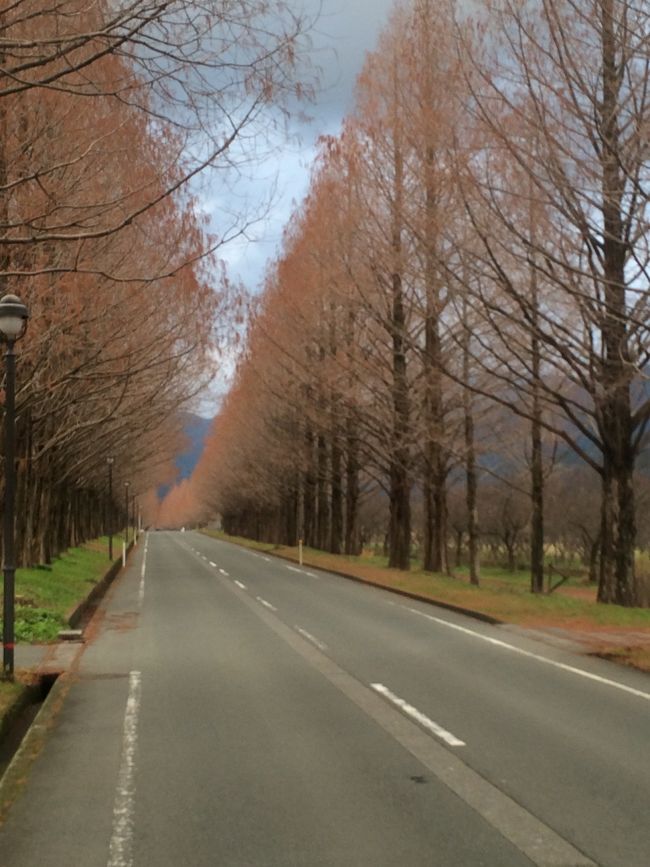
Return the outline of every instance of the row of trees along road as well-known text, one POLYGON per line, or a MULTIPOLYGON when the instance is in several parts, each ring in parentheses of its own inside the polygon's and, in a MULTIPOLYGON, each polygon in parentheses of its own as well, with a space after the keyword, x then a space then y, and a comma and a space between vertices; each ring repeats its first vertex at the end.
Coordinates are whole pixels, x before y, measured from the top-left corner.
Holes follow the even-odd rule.
POLYGON ((638 460, 647 447, 648 373, 650 8, 630 0, 495 0, 471 7, 442 0, 416 0, 400 4, 358 80, 356 104, 339 137, 323 140, 308 196, 287 228, 282 251, 267 277, 234 387, 218 417, 198 473, 180 496, 188 516, 205 517, 219 510, 229 532, 294 543, 298 534, 317 547, 354 553, 359 547, 359 507, 370 490, 380 488, 388 505, 387 543, 390 565, 408 569, 413 533, 420 534, 426 569, 449 570, 448 543, 461 519, 474 583, 479 581, 479 556, 495 479, 505 476, 514 487, 509 502, 511 541, 527 526, 533 592, 542 590, 545 544, 563 542, 555 501, 550 529, 548 493, 570 497, 569 477, 584 485, 583 503, 566 509, 598 580, 598 600, 625 605, 647 604, 636 570, 638 460), (593 516, 591 476, 599 481, 600 511, 593 516), (512 503, 523 496, 528 505, 522 524, 512 503), (421 533, 410 511, 421 510, 421 533), (549 475, 557 463, 565 482, 549 475))
POLYGON ((46 562, 60 550, 117 525, 126 479, 131 491, 155 500, 152 489, 172 473, 171 459, 180 447, 181 413, 204 385, 237 311, 237 298, 215 257, 220 246, 244 227, 238 218, 217 237, 208 236, 197 203, 199 172, 223 171, 248 158, 282 103, 300 94, 296 72, 306 23, 275 0, 242 0, 236 3, 128 2, 17 0, 0 10, 0 295, 12 291, 26 303, 32 316, 27 336, 20 344, 17 437, 17 564, 46 562), (107 456, 114 456, 114 503, 107 509, 107 456))

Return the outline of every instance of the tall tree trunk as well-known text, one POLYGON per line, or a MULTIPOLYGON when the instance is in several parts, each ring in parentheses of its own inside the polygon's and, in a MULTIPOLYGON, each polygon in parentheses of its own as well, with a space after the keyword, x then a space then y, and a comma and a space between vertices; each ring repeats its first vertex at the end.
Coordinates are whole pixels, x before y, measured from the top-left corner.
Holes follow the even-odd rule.
MULTIPOLYGON (((437 222, 437 203, 435 183, 435 148, 428 144, 425 156, 426 185, 425 204, 426 227, 425 248, 425 275, 426 309, 424 359, 426 424, 425 441, 424 481, 423 485, 425 512, 424 535, 424 570, 437 572, 449 571, 446 540, 446 461, 443 448, 444 428, 440 318, 442 305, 440 279, 438 271, 436 241, 438 229, 437 222)), ((429 81, 427 91, 429 100, 433 100, 432 85, 429 81)), ((429 26, 425 20, 424 27, 429 26)))
POLYGON ((603 397, 600 403, 600 422, 603 445, 601 547, 601 565, 598 597, 600 601, 632 606, 637 602, 634 559, 636 532, 635 502, 633 480, 635 460, 630 392, 630 364, 628 339, 625 270, 627 247, 623 215, 624 179, 621 167, 620 95, 621 85, 616 47, 614 0, 602 0, 601 6, 603 95, 599 108, 603 142, 601 153, 604 284, 603 290, 605 305, 602 328, 603 357, 602 368, 603 397))
POLYGON ((389 483, 390 487, 389 506, 389 566, 405 570, 410 569, 410 545, 411 526, 409 470, 410 458, 408 443, 409 423, 409 408, 406 351, 406 318, 404 304, 402 273, 403 166, 397 119, 394 130, 394 189, 392 237, 393 271, 391 276, 392 298, 391 324, 392 338, 392 384, 393 440, 390 458, 389 483))
POLYGON ((317 472, 317 529, 318 542, 317 547, 321 550, 327 550, 330 532, 330 503, 328 493, 328 454, 327 441, 325 435, 320 433, 317 438, 317 453, 318 457, 317 472))
POLYGON ((359 553, 358 524, 359 476, 357 436, 353 414, 349 410, 346 422, 346 475, 345 508, 345 545, 344 550, 346 555, 354 555, 359 553))
POLYGON ((531 462, 531 503, 532 507, 531 522, 531 593, 544 593, 544 485, 542 439, 542 414, 540 394, 540 352, 538 328, 538 298, 537 275, 533 264, 531 270, 531 354, 532 379, 531 462))
POLYGON ((304 544, 305 540, 305 473, 301 467, 296 474, 296 486, 297 490, 296 505, 296 528, 297 542, 304 544))
MULTIPOLYGON (((330 458, 331 464, 331 519, 329 549, 333 554, 340 554, 343 546, 343 493, 341 439, 340 426, 338 417, 340 410, 340 396, 337 390, 333 388, 330 395, 330 418, 331 440, 330 458)), ((336 308, 333 302, 330 306, 329 329, 330 356, 334 359, 337 353, 336 308)))
POLYGON ((470 582, 478 587, 480 579, 478 510, 477 505, 478 482, 476 465, 474 423, 472 394, 469 388, 470 376, 470 331, 468 317, 469 313, 466 297, 463 301, 463 381, 466 386, 463 391, 464 430, 467 522, 468 526, 468 549, 470 582))
POLYGON ((304 538, 307 545, 314 548, 318 547, 317 536, 316 507, 317 500, 315 462, 315 445, 313 432, 311 427, 307 422, 305 433, 306 470, 305 477, 305 501, 304 538))
POLYGON ((340 554, 343 547, 343 493, 342 470, 342 456, 340 444, 340 438, 337 423, 334 419, 331 449, 331 519, 330 542, 329 550, 335 554, 340 554))

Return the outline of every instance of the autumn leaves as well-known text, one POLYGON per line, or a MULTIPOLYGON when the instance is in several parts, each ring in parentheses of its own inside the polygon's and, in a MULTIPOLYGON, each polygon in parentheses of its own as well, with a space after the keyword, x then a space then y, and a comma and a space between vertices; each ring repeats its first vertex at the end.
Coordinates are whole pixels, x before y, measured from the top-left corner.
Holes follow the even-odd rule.
POLYGON ((282 254, 269 272, 261 308, 251 323, 248 350, 190 495, 199 512, 221 511, 230 531, 354 553, 363 533, 358 507, 377 489, 386 508, 386 542, 391 563, 406 568, 415 539, 428 569, 447 569, 451 495, 463 491, 464 529, 473 577, 478 580, 478 551, 489 541, 487 513, 507 482, 525 500, 523 524, 535 590, 539 590, 546 546, 566 540, 571 528, 545 525, 549 484, 578 464, 599 479, 601 508, 590 533, 597 539, 599 599, 631 606, 643 598, 635 572, 637 460, 644 445, 650 406, 644 384, 648 360, 648 173, 646 140, 650 70, 648 9, 624 0, 570 0, 524 5, 506 0, 482 5, 476 20, 446 0, 415 0, 398 8, 358 81, 356 105, 339 137, 323 141, 309 195, 287 229, 282 254))
POLYGON ((129 479, 132 492, 153 498, 155 487, 172 475, 172 458, 182 441, 180 413, 209 380, 217 341, 228 337, 232 293, 214 258, 223 237, 207 237, 196 200, 198 187, 190 185, 204 166, 224 167, 236 159, 228 150, 250 123, 259 123, 264 105, 294 91, 294 63, 302 22, 273 3, 249 0, 223 10, 221 4, 151 2, 120 4, 38 1, 13 4, 0 13, 0 293, 17 292, 30 307, 30 335, 21 346, 18 400, 18 540, 21 563, 47 562, 58 550, 105 529, 110 516, 113 530, 120 524, 119 501, 107 507, 106 456, 115 457, 115 492, 129 479), (272 35, 263 25, 267 14, 278 12, 272 35))

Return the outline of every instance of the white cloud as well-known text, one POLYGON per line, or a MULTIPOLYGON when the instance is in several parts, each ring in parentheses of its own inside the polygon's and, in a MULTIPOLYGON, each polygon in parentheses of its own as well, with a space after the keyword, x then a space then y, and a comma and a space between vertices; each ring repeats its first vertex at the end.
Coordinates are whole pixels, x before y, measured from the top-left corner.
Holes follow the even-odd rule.
MULTIPOLYGON (((316 142, 322 134, 336 135, 346 114, 351 110, 355 81, 362 67, 367 52, 373 50, 394 2, 390 0, 303 0, 303 7, 312 14, 320 8, 320 17, 311 34, 310 61, 320 69, 321 87, 314 103, 303 107, 310 119, 308 123, 298 110, 288 122, 290 137, 286 139, 279 128, 270 135, 267 151, 260 160, 250 160, 235 173, 228 176, 218 172, 208 175, 197 192, 200 211, 208 217, 212 232, 220 237, 232 231, 238 217, 241 229, 249 221, 244 233, 221 248, 219 255, 226 264, 232 279, 243 283, 251 291, 260 291, 268 264, 278 253, 283 231, 296 206, 307 194, 311 169, 317 149, 316 142)), ((219 377, 201 409, 209 415, 209 402, 223 393, 227 377, 219 377)))

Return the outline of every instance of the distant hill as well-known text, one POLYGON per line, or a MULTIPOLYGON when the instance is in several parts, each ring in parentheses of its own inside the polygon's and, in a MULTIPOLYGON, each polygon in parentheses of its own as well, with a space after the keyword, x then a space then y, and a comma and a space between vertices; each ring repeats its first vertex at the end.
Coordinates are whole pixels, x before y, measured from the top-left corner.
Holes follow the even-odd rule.
POLYGON ((202 453, 206 437, 210 430, 213 420, 204 418, 188 412, 183 414, 183 430, 187 441, 186 448, 174 458, 178 471, 174 483, 160 486, 157 492, 159 499, 163 500, 174 484, 190 477, 202 453))
POLYGON ((184 432, 188 440, 188 446, 186 450, 176 456, 175 461, 179 471, 178 480, 186 479, 190 477, 202 453, 206 437, 212 425, 213 420, 204 418, 191 413, 184 413, 184 432))

